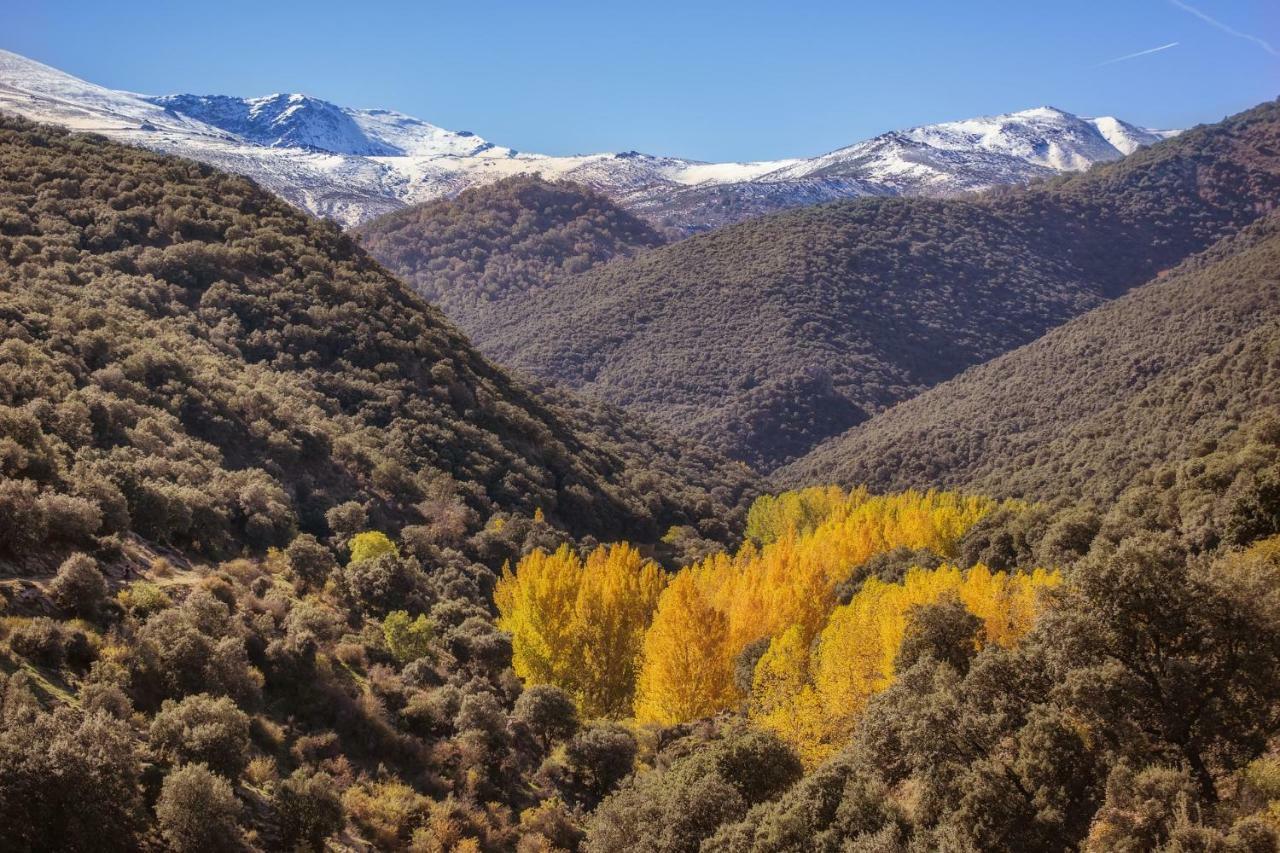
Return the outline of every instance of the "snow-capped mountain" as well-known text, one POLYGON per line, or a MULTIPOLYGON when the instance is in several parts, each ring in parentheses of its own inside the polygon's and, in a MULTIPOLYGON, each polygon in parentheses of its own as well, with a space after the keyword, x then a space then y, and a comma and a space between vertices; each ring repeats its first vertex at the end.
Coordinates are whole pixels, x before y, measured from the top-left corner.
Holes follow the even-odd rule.
POLYGON ((709 163, 632 152, 570 156, 535 155, 496 145, 468 132, 450 131, 398 112, 347 108, 301 94, 278 94, 255 98, 190 95, 148 96, 106 89, 21 56, 0 49, 0 110, 207 162, 250 177, 300 207, 350 226, 403 206, 452 195, 472 186, 527 172, 589 185, 655 222, 689 233, 784 208, 859 195, 953 195, 1088 167, 1094 163, 1115 159, 1175 133, 1143 129, 1111 117, 1083 118, 1049 107, 894 131, 816 157, 749 163, 709 163))

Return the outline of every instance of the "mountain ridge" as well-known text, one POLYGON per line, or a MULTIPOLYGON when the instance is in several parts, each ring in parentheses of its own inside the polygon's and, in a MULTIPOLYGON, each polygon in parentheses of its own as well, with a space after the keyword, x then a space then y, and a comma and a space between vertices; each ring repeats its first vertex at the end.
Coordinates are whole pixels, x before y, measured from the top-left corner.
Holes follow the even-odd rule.
POLYGON ((1173 132, 1143 130, 1114 118, 1084 119, 1049 107, 894 131, 815 157, 740 163, 710 163, 631 151, 565 156, 531 154, 493 144, 467 131, 450 131, 392 110, 356 110, 304 95, 284 93, 257 98, 181 94, 149 96, 105 89, 8 51, 0 51, 0 108, 34 120, 103 133, 115 139, 203 161, 251 177, 297 206, 351 226, 405 206, 456 194, 464 189, 515 175, 535 173, 585 184, 661 227, 692 233, 789 207, 861 195, 913 195, 948 196, 1046 176, 1116 158, 1173 132))
MULTIPOLYGON (((967 371, 821 445, 774 475, 779 483, 846 482, 882 489, 934 486, 974 489, 998 496, 1042 500, 1065 497, 1107 503, 1160 462, 1201 458, 1226 442, 1255 413, 1280 408, 1280 213, 1273 213, 1125 295, 1068 322, 1035 341, 967 371)), ((1192 467, 1185 476, 1211 478, 1214 472, 1192 467)))
POLYGON ((1280 189, 1280 165, 1273 142, 1280 127, 1280 105, 1268 103, 1217 124, 1200 127, 1086 172, 960 199, 883 198, 849 199, 754 219, 589 270, 531 298, 498 302, 484 324, 471 324, 473 340, 496 360, 638 411, 685 435, 704 437, 725 452, 768 470, 894 404, 1012 348, 1144 282, 1264 214, 1280 189), (804 389, 816 389, 827 401, 820 404, 804 389))

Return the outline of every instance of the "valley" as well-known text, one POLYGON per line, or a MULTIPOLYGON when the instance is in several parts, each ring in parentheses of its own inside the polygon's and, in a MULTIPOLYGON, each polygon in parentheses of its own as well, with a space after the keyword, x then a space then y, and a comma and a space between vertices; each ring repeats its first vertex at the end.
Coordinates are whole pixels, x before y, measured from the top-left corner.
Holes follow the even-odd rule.
MULTIPOLYGON (((0 50, 0 849, 18 851, 410 851, 414 853, 889 853, 1021 851, 1270 853, 1280 844, 1280 101, 1172 133, 1046 107, 893 131, 820 156, 752 163, 709 163, 629 152, 565 157, 523 153, 385 109, 353 109, 308 96, 140 95, 99 86, 0 50)), ((1173 51, 1172 40, 1096 68, 1173 51)))

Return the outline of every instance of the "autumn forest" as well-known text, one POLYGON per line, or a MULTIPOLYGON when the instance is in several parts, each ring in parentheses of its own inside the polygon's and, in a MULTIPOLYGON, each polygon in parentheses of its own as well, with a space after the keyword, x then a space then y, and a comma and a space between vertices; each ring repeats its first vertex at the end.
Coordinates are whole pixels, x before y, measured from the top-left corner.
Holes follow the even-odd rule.
POLYGON ((1076 850, 1258 853, 1280 849, 1280 218, 1280 104, 1270 103, 1082 172, 962 199, 858 198, 763 217, 694 236, 665 233, 584 187, 525 175, 385 216, 350 232, 301 212, 249 180, 205 165, 15 118, 0 118, 0 850, 411 851, 418 853, 893 853, 1076 850))

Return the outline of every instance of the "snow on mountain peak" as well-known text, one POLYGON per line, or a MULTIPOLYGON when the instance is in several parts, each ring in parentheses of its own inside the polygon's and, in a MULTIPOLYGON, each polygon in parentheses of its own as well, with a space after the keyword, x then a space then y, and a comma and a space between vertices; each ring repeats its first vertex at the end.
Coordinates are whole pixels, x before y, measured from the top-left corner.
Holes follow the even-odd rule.
POLYGON ((222 129, 254 144, 278 148, 301 148, 338 154, 372 157, 424 156, 474 156, 495 147, 470 133, 448 131, 407 115, 385 110, 359 110, 341 107, 330 102, 299 93, 279 93, 255 98, 241 98, 228 96, 180 94, 146 98, 150 102, 174 112, 222 129))
POLYGON ((255 98, 183 94, 152 97, 107 89, 10 52, 0 50, 0 110, 199 160, 248 176, 300 207, 350 226, 396 208, 456 194, 467 188, 519 174, 536 173, 586 184, 658 223, 689 232, 792 206, 862 195, 953 195, 1088 167, 1094 163, 1118 158, 1174 133, 1140 128, 1111 117, 1083 118, 1051 106, 893 131, 816 157, 748 163, 710 163, 631 152, 557 157, 525 153, 495 145, 467 131, 450 131, 405 114, 385 109, 352 109, 300 93, 279 93, 255 98))

